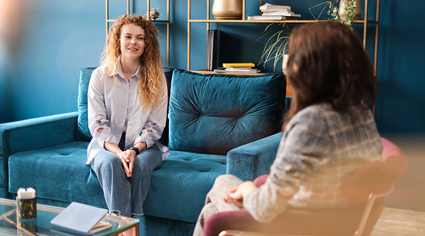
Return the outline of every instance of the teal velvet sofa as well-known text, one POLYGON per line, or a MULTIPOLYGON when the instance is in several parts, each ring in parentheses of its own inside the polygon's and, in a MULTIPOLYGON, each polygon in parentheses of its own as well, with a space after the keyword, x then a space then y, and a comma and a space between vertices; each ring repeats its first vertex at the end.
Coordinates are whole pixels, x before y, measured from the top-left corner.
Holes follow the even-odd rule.
MULTIPOLYGON (((251 180, 260 175, 267 173, 276 153, 281 135, 280 130, 282 114, 289 104, 285 96, 286 90, 286 78, 279 74, 271 74, 255 76, 202 75, 179 69, 165 68, 169 91, 169 106, 167 126, 161 139, 162 143, 170 146, 171 152, 160 169, 154 172, 149 192, 144 205, 145 215, 140 217, 140 235, 191 235, 199 213, 204 203, 205 197, 217 176, 228 173, 235 175, 244 180, 251 180)), ((8 123, 0 124, 0 198, 15 198, 19 187, 33 187, 37 192, 37 203, 66 207, 70 202, 79 202, 100 207, 107 208, 100 185, 93 171, 86 164, 86 149, 91 138, 87 125, 87 88, 93 68, 85 68, 80 71, 80 80, 78 100, 78 112, 74 112, 8 123)))

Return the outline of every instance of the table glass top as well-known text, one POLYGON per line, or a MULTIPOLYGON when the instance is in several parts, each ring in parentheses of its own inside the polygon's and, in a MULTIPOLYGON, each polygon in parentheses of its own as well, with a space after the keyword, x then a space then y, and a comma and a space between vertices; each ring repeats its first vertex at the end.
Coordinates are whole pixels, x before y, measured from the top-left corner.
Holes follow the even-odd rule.
MULTIPOLYGON (((50 221, 60 213, 64 208, 45 205, 41 204, 37 204, 37 216, 35 219, 25 220, 17 220, 16 207, 16 201, 14 200, 4 199, 0 198, 0 235, 47 235, 71 235, 69 234, 51 229, 50 221)), ((130 228, 140 221, 137 219, 119 216, 115 216, 107 215, 104 221, 110 223, 113 227, 99 233, 95 234, 104 236, 114 234, 119 230, 130 228)))

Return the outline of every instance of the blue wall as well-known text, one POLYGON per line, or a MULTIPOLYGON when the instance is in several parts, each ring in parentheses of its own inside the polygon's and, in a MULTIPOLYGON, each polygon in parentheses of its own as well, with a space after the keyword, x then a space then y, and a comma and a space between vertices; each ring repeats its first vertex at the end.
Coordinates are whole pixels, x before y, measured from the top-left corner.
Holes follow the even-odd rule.
MULTIPOLYGON (((15 42, 18 46, 11 50, 0 39, 0 123, 73 111, 77 111, 77 97, 79 73, 79 68, 99 65, 99 60, 105 41, 105 0, 100 0, 20 0, 23 6, 17 14, 22 14, 25 21, 15 42)), ((376 107, 376 121, 381 132, 425 133, 425 46, 422 42, 425 35, 425 30, 421 21, 421 11, 425 6, 425 0, 388 0, 381 3, 378 67, 378 77, 380 84, 379 98, 376 107)), ((249 61, 257 63, 265 41, 254 42, 260 35, 266 24, 212 24, 212 28, 219 28, 222 40, 219 53, 219 62, 234 61, 249 61)), ((173 0, 171 4, 171 57, 170 66, 185 69, 187 65, 187 0, 173 0)), ((197 23, 192 25, 191 69, 205 68, 205 24, 197 23)), ((285 0, 275 0, 268 3, 291 5, 294 11, 302 14, 302 19, 313 19, 308 9, 323 0, 307 0, 303 1, 285 0)), ((206 1, 192 1, 192 18, 204 19, 206 10, 206 1)), ((115 18, 125 13, 125 0, 110 0, 111 18, 115 18)), ((131 1, 131 12, 144 15, 146 11, 145 1, 131 1)), ((247 1, 247 15, 258 14, 259 1, 247 1)), ((374 26, 369 26, 368 51, 373 56, 374 26)), ((165 17, 165 0, 151 1, 151 7, 158 7, 161 14, 165 17)), ((165 26, 158 23, 161 34, 162 55, 165 61, 165 26)), ((374 17, 375 7, 372 0, 369 13, 374 17)), ((272 65, 268 65, 265 71, 273 71, 272 65)), ((359 26, 355 26, 355 31, 361 33, 359 26)), ((8 29, 15 30, 12 24, 8 29)))

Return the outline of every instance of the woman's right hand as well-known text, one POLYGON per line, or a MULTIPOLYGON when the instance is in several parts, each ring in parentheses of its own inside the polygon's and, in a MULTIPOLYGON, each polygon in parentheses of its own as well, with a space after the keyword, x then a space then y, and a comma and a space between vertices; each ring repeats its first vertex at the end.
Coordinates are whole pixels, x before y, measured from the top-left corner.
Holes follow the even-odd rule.
POLYGON ((113 143, 105 142, 104 145, 105 149, 115 154, 119 157, 121 161, 125 172, 128 178, 131 177, 131 173, 129 169, 129 163, 128 161, 130 157, 129 157, 127 152, 120 149, 117 144, 113 143))
POLYGON ((226 203, 233 204, 237 206, 242 207, 243 205, 243 196, 241 191, 240 188, 237 188, 229 190, 229 192, 223 199, 226 203))
POLYGON ((223 200, 228 203, 233 204, 240 207, 243 207, 243 201, 244 197, 252 191, 258 188, 256 186, 252 181, 246 181, 241 184, 237 188, 229 190, 229 193, 225 196, 223 200))
POLYGON ((123 165, 124 170, 128 178, 132 176, 131 175, 129 167, 129 162, 127 161, 128 159, 128 153, 125 151, 123 151, 118 155, 123 165))

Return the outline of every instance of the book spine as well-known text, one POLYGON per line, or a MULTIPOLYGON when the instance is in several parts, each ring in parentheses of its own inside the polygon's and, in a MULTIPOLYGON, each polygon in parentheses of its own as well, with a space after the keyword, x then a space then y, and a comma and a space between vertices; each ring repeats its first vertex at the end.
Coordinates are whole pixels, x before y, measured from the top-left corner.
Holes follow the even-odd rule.
POLYGON ((206 62, 206 69, 207 71, 211 71, 215 68, 217 67, 217 38, 218 30, 208 30, 207 37, 207 43, 206 62))
POLYGON ((223 67, 255 67, 255 64, 251 63, 223 63, 223 67))

